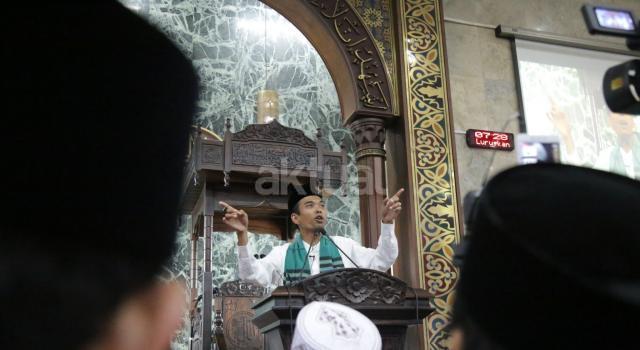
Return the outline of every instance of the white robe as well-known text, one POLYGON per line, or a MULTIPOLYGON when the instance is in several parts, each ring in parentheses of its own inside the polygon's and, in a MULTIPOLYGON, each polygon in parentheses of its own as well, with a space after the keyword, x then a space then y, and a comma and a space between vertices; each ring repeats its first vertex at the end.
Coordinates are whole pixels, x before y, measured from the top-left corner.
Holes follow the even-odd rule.
MULTIPOLYGON (((331 236, 335 242, 359 267, 384 271, 388 270, 394 263, 398 255, 398 245, 394 230, 394 224, 386 224, 382 223, 377 249, 363 247, 352 239, 336 236, 331 236)), ((266 287, 281 285, 283 281, 285 258, 290 242, 273 248, 271 252, 262 259, 256 259, 248 246, 238 246, 239 262, 239 279, 256 283, 266 287)), ((319 244, 315 244, 309 253, 309 263, 311 267, 311 275, 319 274, 320 269, 319 244)), ((341 252, 340 254, 345 268, 355 267, 341 252)), ((305 250, 309 251, 309 243, 303 242, 305 250)))

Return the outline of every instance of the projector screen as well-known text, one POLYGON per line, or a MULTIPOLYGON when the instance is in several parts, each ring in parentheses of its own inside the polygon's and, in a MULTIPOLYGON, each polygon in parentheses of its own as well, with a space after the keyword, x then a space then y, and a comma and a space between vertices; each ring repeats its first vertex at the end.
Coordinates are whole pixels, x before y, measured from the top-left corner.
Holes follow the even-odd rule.
POLYGON ((610 67, 637 57, 627 56, 527 41, 516 39, 516 52, 518 67, 520 89, 527 134, 532 135, 555 135, 559 137, 561 145, 560 152, 562 162, 581 166, 592 167, 640 179, 640 119, 634 116, 611 113, 605 103, 602 91, 602 81, 605 71, 610 67))

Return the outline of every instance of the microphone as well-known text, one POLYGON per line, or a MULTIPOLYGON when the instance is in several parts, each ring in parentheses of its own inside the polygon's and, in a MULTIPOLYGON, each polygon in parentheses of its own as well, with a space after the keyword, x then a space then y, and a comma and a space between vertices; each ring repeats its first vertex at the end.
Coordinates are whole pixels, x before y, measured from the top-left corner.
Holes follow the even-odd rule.
POLYGON ((325 237, 329 239, 329 240, 344 256, 348 258, 348 259, 356 268, 360 269, 360 267, 351 259, 349 255, 348 255, 335 243, 333 239, 329 236, 324 228, 322 228, 317 231, 317 233, 318 233, 325 237))
POLYGON ((274 270, 272 271, 276 272, 279 277, 280 277, 282 282, 283 282, 283 286, 287 287, 287 286, 288 281, 290 285, 290 282, 288 278, 285 278, 285 276, 287 276, 286 272, 284 275, 285 275, 284 277, 283 274, 280 273, 277 267, 275 264, 271 264, 274 268, 274 270))

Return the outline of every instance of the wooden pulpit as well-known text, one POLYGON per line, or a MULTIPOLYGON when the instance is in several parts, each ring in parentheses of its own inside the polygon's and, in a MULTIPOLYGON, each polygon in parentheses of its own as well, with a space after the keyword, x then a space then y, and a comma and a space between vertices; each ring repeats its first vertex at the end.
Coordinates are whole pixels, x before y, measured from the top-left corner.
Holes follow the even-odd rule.
POLYGON ((423 319, 433 311, 429 304, 429 296, 426 290, 418 288, 411 288, 401 280, 382 272, 366 269, 342 269, 312 276, 294 285, 278 287, 271 295, 256 303, 253 307, 256 315, 253 322, 260 330, 264 336, 265 350, 285 350, 290 348, 296 318, 301 308, 313 301, 331 301, 349 306, 360 312, 372 320, 380 332, 384 350, 404 349, 406 331, 408 326, 421 324, 423 319))

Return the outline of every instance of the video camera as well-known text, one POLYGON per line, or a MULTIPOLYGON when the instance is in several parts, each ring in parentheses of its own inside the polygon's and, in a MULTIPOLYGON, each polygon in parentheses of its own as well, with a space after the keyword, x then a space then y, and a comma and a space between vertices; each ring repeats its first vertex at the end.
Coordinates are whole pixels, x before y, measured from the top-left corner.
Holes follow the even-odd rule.
MULTIPOLYGON (((603 81, 603 90, 606 103, 612 112, 628 114, 640 114, 640 60, 634 59, 612 67, 606 71, 603 81)), ((590 34, 600 34, 625 37, 627 46, 631 50, 640 51, 640 25, 631 11, 623 9, 596 5, 582 5, 582 12, 590 34)))

